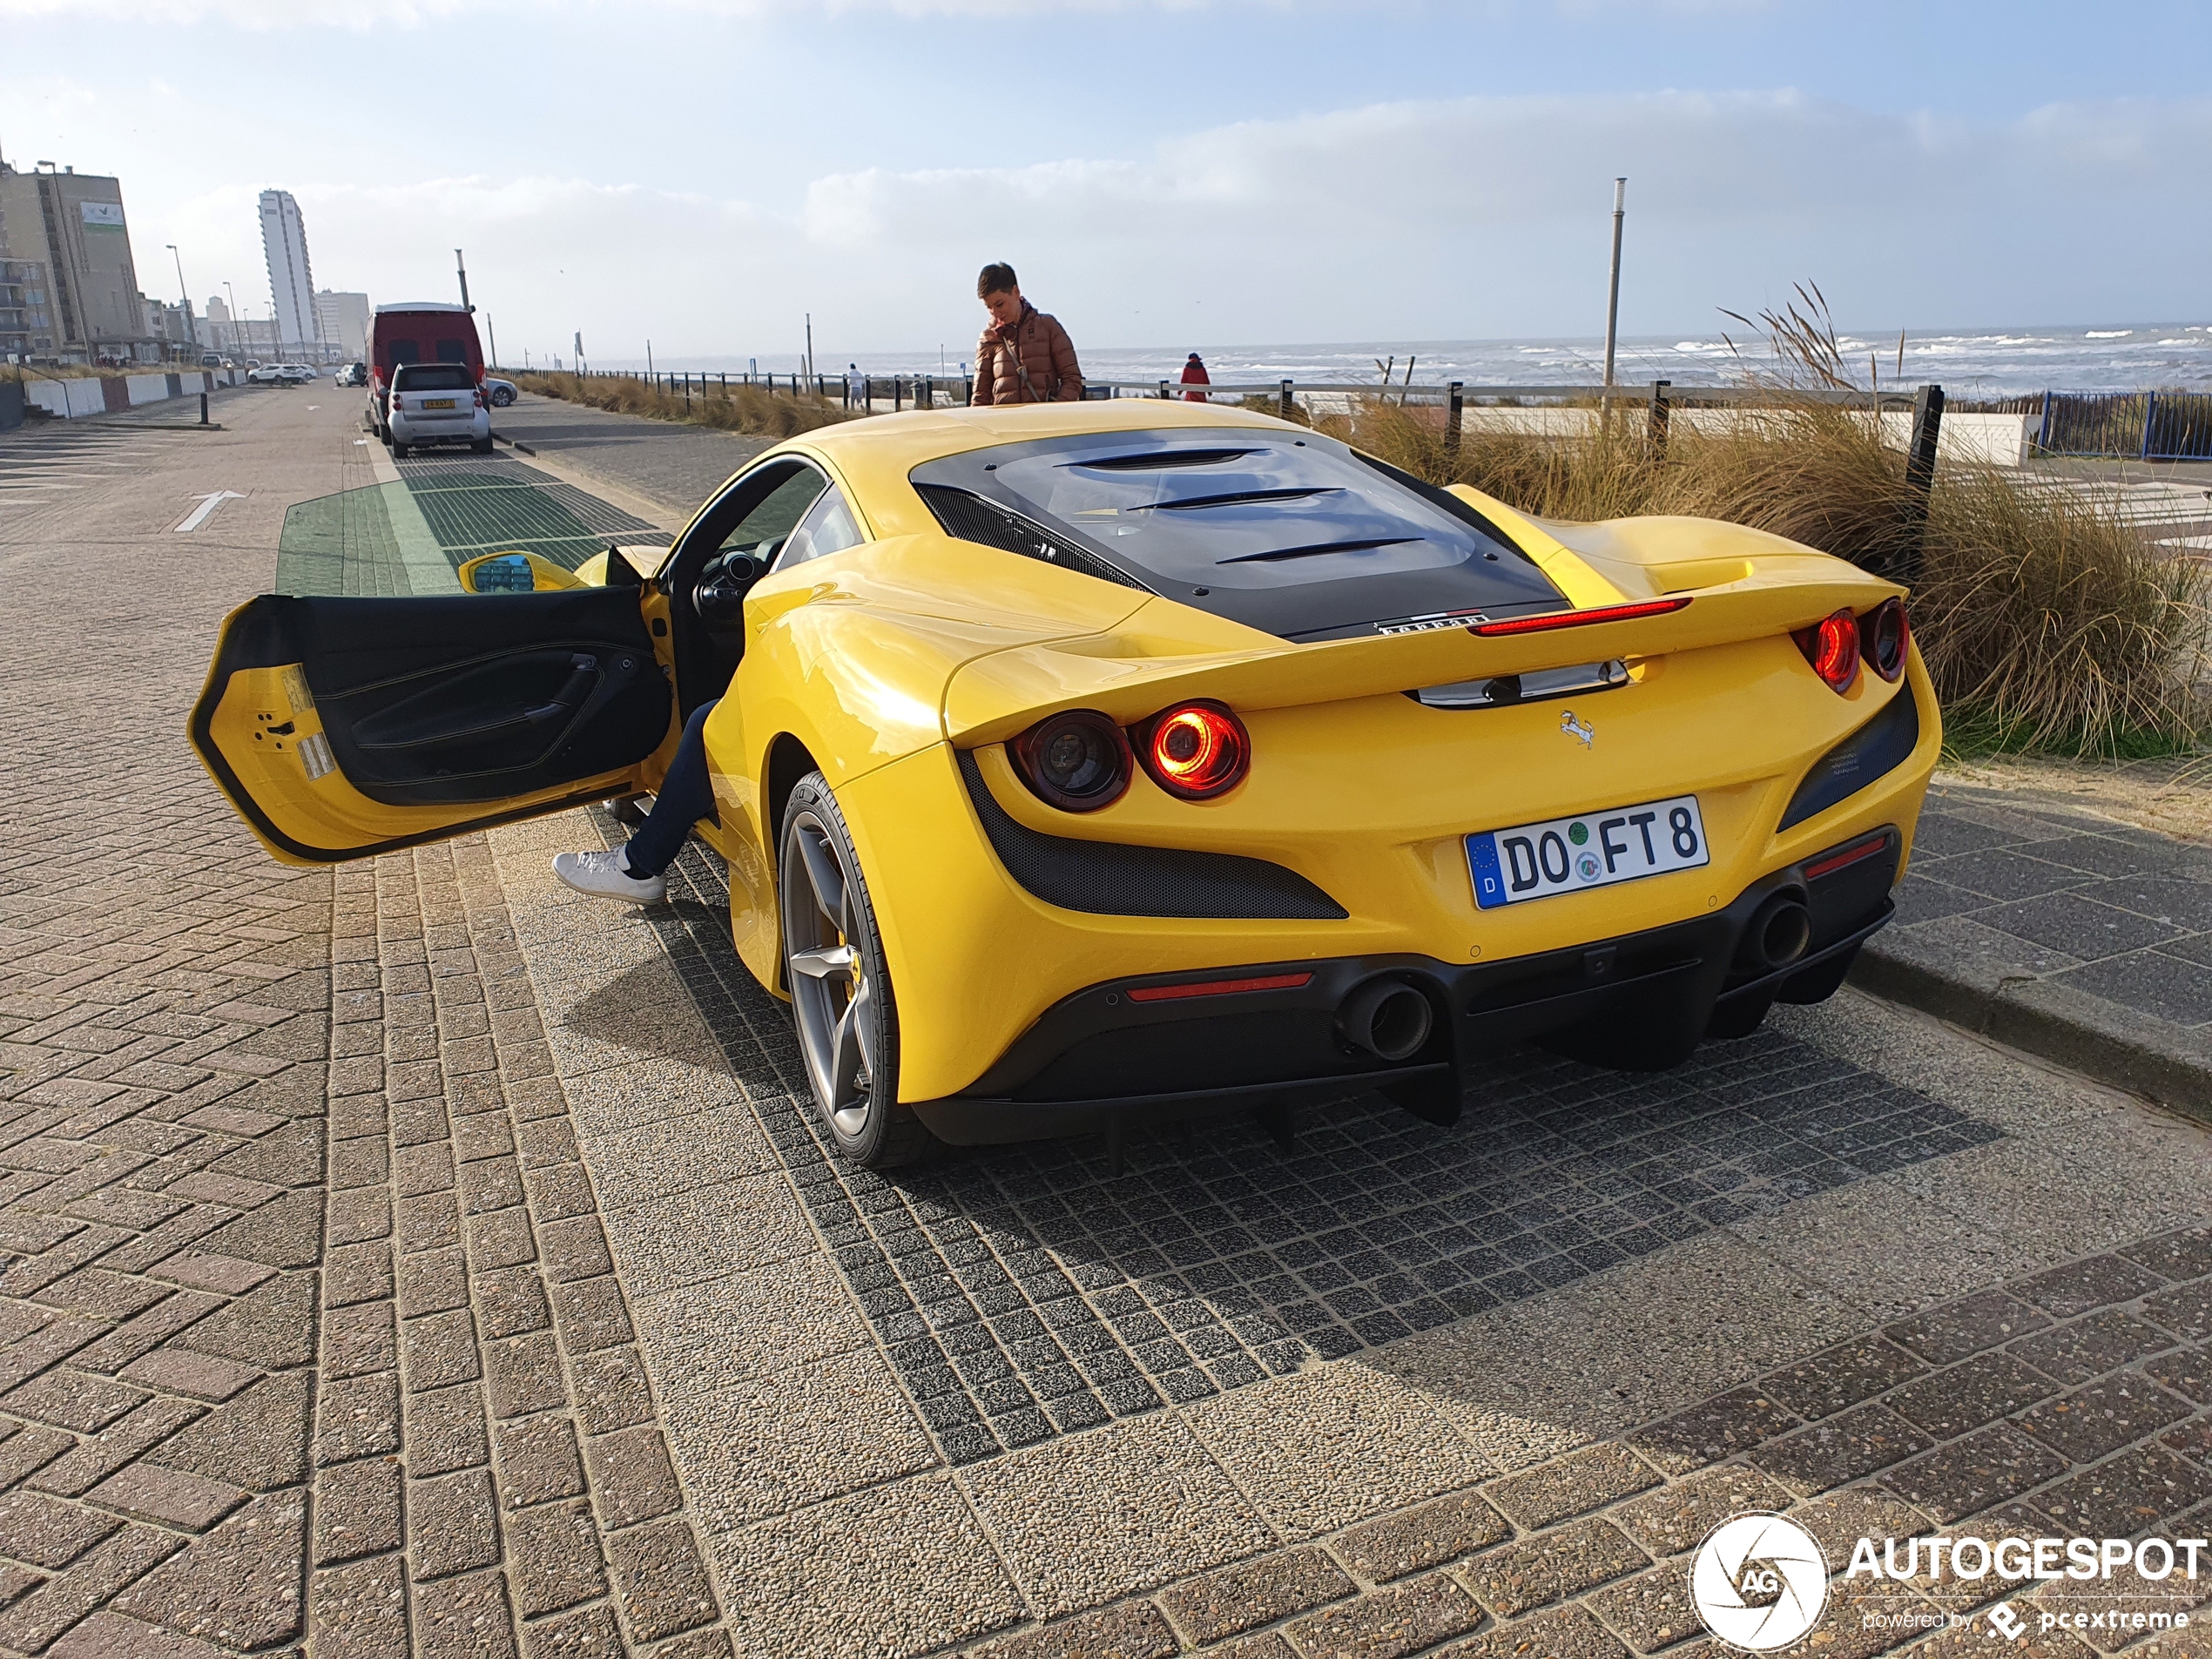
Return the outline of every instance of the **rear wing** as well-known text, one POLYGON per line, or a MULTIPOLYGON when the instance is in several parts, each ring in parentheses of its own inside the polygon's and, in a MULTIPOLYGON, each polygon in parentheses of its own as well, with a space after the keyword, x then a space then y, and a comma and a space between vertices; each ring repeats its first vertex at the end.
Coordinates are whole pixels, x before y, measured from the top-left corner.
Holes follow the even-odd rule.
POLYGON ((1005 740, 1049 713, 1072 708, 1096 709, 1119 723, 1134 724, 1167 705, 1191 698, 1215 698, 1243 711, 1337 701, 1612 659, 1651 658, 1783 635, 1812 625, 1840 608, 1861 612, 1904 590, 1829 556, 1797 551, 1643 566, 1634 583, 1610 570, 1614 590, 1581 605, 1541 617, 1424 619, 1422 631, 1305 644, 1281 642, 1245 649, 1193 653, 1172 615, 1185 609, 1158 597, 1143 604, 1113 631, 1006 649, 966 663, 948 686, 944 720, 948 738, 965 747, 1005 740), (1669 571, 1711 584, 1683 588, 1664 587, 1669 571))

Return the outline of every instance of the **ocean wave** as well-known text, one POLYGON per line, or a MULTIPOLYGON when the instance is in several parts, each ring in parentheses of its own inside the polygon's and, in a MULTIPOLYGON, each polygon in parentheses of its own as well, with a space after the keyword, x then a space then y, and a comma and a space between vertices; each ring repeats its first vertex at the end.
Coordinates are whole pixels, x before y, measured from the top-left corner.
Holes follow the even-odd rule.
POLYGON ((2107 340, 2126 338, 2133 334, 2134 330, 2122 330, 2103 331, 2091 330, 2085 332, 2084 338, 2094 340, 2107 340))

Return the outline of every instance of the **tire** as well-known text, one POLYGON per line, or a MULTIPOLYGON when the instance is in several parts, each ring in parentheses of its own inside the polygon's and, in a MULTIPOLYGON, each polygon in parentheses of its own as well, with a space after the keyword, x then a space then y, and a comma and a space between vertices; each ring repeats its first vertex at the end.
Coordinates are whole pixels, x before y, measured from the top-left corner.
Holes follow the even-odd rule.
POLYGON ((408 453, 409 446, 388 435, 388 442, 394 460, 405 459, 408 453))
POLYGON ((899 1024, 880 930, 843 814, 823 776, 817 771, 799 780, 788 801, 779 845, 779 906, 787 987, 792 994, 794 1023, 816 1110, 841 1156, 866 1169, 885 1170, 914 1163, 936 1144, 926 1126, 897 1100, 899 1024))
POLYGON ((493 454, 494 446, 492 439, 489 437, 481 440, 472 441, 470 444, 471 452, 479 455, 493 454))

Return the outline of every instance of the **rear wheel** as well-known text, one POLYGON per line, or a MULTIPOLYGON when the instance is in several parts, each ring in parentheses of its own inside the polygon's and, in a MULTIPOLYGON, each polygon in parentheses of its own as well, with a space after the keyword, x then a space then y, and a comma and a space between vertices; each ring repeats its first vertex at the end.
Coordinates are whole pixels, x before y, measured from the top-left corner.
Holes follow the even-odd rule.
POLYGON ((934 1143, 925 1125, 897 1101, 898 1034, 895 1008, 880 932, 846 822, 825 779, 817 771, 796 785, 786 808, 779 849, 779 895, 786 973, 799 1041, 817 1110, 841 1155, 867 1168, 885 1169, 913 1163, 934 1143))
POLYGON ((408 452, 408 446, 389 435, 388 428, 388 442, 392 455, 395 459, 405 458, 408 452))
POLYGON ((472 441, 470 447, 473 453, 481 455, 492 453, 494 447, 492 439, 488 436, 482 439, 472 441))

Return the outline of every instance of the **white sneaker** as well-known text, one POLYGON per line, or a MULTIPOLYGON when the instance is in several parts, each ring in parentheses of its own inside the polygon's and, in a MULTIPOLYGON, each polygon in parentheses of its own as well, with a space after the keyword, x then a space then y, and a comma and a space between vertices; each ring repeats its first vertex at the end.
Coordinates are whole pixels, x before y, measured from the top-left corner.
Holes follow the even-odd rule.
POLYGON ((658 902, 666 896, 666 880, 661 874, 642 879, 631 875, 624 867, 624 853, 621 850, 562 853, 556 856, 551 866, 557 878, 573 889, 592 896, 614 899, 638 904, 658 902))

